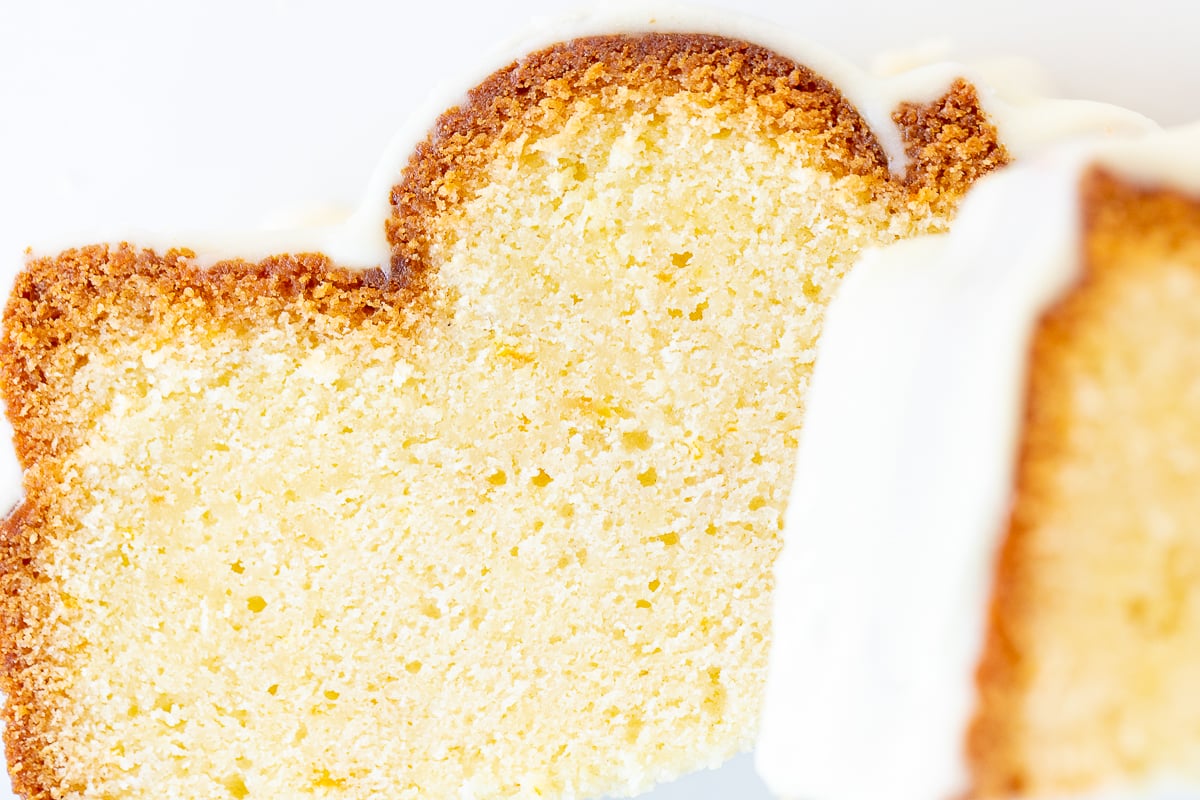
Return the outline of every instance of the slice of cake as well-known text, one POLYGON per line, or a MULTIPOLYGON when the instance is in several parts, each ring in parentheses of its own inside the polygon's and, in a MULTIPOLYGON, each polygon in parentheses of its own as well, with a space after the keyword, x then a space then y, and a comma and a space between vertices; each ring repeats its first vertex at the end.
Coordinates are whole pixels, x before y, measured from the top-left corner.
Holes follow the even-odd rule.
POLYGON ((812 391, 778 581, 774 650, 759 757, 760 769, 780 796, 813 798, 1055 797, 1159 785, 1200 786, 1200 392, 1200 127, 1121 144, 1079 148, 991 177, 968 199, 950 234, 896 245, 861 263, 831 310, 812 391))
POLYGON ((29 261, 7 306, 0 362, 27 497, 4 527, 2 629, 7 753, 15 787, 25 797, 584 797, 637 791, 750 746, 766 669, 772 576, 808 378, 826 303, 862 248, 942 228, 968 185, 1009 157, 970 84, 943 70, 876 83, 827 57, 708 35, 661 32, 572 39, 503 67, 442 116, 391 181, 389 216, 342 230, 388 239, 387 262, 368 267, 334 247, 281 243, 263 260, 213 260, 184 238, 150 251, 144 243, 95 245, 29 261), (897 88, 921 86, 920 96, 903 103, 897 88))

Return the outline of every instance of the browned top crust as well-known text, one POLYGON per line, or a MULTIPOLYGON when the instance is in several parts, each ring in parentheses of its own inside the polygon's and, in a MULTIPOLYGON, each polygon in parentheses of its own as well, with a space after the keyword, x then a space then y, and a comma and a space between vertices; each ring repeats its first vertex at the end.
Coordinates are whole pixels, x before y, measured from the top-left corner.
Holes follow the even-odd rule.
POLYGON ((118 305, 151 316, 171 304, 202 304, 207 313, 248 322, 262 314, 275 313, 298 298, 322 315, 342 315, 353 325, 383 309, 409 306, 427 290, 432 225, 439 212, 470 197, 473 182, 493 154, 492 145, 530 127, 549 130, 564 119, 570 102, 619 85, 641 87, 640 100, 689 90, 717 102, 753 103, 762 108, 767 129, 817 132, 826 136, 828 169, 874 177, 883 191, 900 187, 911 196, 939 205, 951 203, 981 175, 1007 162, 1008 156, 978 104, 975 89, 961 80, 931 105, 904 104, 893 116, 903 132, 911 164, 903 181, 892 178, 878 142, 861 117, 829 83, 801 65, 757 45, 710 35, 649 34, 587 38, 556 45, 501 69, 470 92, 464 105, 448 110, 417 149, 391 195, 394 211, 386 226, 393 249, 392 275, 339 268, 322 255, 275 256, 257 264, 232 260, 205 269, 196 265, 189 250, 173 250, 162 256, 128 247, 94 246, 31 262, 17 279, 5 312, 0 367, 20 463, 25 468, 63 444, 60 436, 30 426, 34 410, 61 393, 48 374, 73 372, 71 338, 104 323, 104 305, 118 305))
POLYGON ((902 185, 913 195, 939 208, 945 207, 946 199, 955 200, 983 175, 1009 162, 1010 158, 1004 146, 998 142, 995 129, 979 105, 975 87, 959 79, 942 97, 928 105, 905 103, 892 116, 902 130, 907 154, 910 160, 902 185))
POLYGON ((960 79, 940 99, 928 105, 904 104, 893 113, 911 160, 904 179, 896 180, 889 172, 886 156, 869 126, 833 85, 806 67, 761 46, 718 36, 694 34, 603 35, 573 40, 537 52, 498 71, 468 93, 463 104, 444 113, 411 158, 402 179, 391 192, 393 214, 386 225, 393 250, 393 272, 416 284, 430 268, 430 246, 436 241, 432 221, 447 208, 468 201, 496 145, 530 130, 552 130, 567 120, 574 100, 611 93, 618 86, 640 90, 626 101, 635 109, 658 98, 686 91, 704 97, 706 102, 760 107, 765 131, 773 136, 785 131, 815 133, 825 142, 824 166, 835 174, 853 173, 878 180, 880 192, 896 191, 939 208, 958 198, 975 179, 1010 160, 982 110, 973 87, 960 79))
POLYGON ((107 308, 119 307, 145 320, 162 319, 166 308, 192 306, 229 323, 247 325, 271 318, 285 308, 304 308, 315 316, 343 320, 348 327, 357 325, 383 311, 404 308, 414 311, 414 289, 386 279, 380 271, 357 271, 334 266, 326 256, 313 254, 275 256, 258 263, 227 261, 208 267, 198 266, 191 251, 173 250, 162 256, 124 244, 118 247, 97 245, 31 261, 17 277, 5 311, 3 337, 0 341, 0 377, 3 381, 7 413, 14 426, 17 458, 26 470, 41 459, 61 454, 71 446, 59 425, 46 425, 55 418, 44 411, 67 393, 63 381, 81 365, 72 339, 93 336, 108 316, 107 308))

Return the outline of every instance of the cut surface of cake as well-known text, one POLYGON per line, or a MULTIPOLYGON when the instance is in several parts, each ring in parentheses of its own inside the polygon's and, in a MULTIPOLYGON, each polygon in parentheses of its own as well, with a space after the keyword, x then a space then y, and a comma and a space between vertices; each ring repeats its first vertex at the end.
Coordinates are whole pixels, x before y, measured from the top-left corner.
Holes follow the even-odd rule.
POLYGON ((176 249, 105 243, 29 260, 7 305, 0 361, 26 496, 0 538, 6 741, 13 786, 25 797, 584 797, 635 792, 682 772, 717 763, 753 742, 766 666, 772 574, 809 373, 826 303, 862 248, 942 228, 968 185, 1008 159, 969 82, 948 82, 930 99, 895 105, 890 135, 908 151, 908 168, 893 171, 877 136, 844 94, 794 55, 715 35, 646 33, 572 39, 502 68, 441 117, 396 176, 386 228, 391 261, 372 270, 282 245, 271 258, 208 263, 181 239, 176 249))
POLYGON ((777 566, 775 643, 759 757, 760 769, 781 796, 907 798, 1081 796, 1098 792, 1132 794, 1200 786, 1200 487, 1200 128, 1192 127, 1126 142, 1076 147, 986 180, 966 203, 950 234, 900 244, 857 267, 830 312, 813 386, 784 549, 777 566), (892 328, 901 313, 926 320, 897 339, 892 328), (865 759, 877 766, 869 775, 846 770, 865 759), (885 404, 870 399, 885 382, 891 391, 885 404), (852 494, 858 509, 838 508, 852 494), (826 654, 805 663, 800 652, 826 654))

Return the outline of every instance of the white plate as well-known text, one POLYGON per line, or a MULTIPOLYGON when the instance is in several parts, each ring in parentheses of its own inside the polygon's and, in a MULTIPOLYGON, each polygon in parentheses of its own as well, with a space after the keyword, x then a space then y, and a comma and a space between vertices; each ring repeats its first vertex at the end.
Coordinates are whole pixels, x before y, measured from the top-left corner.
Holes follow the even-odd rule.
MULTIPOLYGON (((6 293, 26 245, 79 231, 144 229, 245 230, 270 219, 353 207, 392 132, 443 75, 463 72, 462 62, 521 31, 529 17, 562 13, 565 7, 548 0, 406 4, 395 2, 312 2, 219 0, 173 4, 126 0, 98 4, 81 2, 4 3, 0 11, 0 290, 6 293)), ((1125 104, 1168 125, 1200 118, 1200 58, 1194 48, 1191 3, 1143 0, 1129 17, 1103 13, 1103 4, 1086 1, 1011 0, 1000 6, 936 0, 873 3, 748 0, 716 4, 779 22, 865 66, 882 50, 909 50, 929 42, 949 44, 949 55, 966 60, 1016 55, 1041 62, 1063 95, 1125 104)), ((702 773, 653 792, 650 798, 766 798, 746 756, 717 771, 702 773)), ((18 478, 6 449, 0 468, 0 504, 16 499, 18 478)))

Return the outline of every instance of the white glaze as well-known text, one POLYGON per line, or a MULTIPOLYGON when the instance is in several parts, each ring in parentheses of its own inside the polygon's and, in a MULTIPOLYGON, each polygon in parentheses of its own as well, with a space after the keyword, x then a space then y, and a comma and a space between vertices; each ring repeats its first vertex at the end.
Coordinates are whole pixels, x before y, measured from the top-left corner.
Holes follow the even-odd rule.
POLYGON ((1041 314, 1073 284, 1079 269, 1079 180, 1082 170, 1097 162, 1132 180, 1200 193, 1200 130, 1199 126, 1131 141, 1071 147, 1008 169, 981 182, 964 204, 951 233, 904 242, 863 257, 829 309, 810 390, 795 485, 787 513, 784 550, 776 566, 774 641, 757 760, 760 772, 778 795, 813 800, 943 800, 967 788, 962 742, 975 701, 974 672, 981 648, 995 555, 1008 513, 1030 337, 1041 314))
POLYGON ((416 145, 425 138, 440 114, 464 100, 465 93, 493 72, 535 51, 572 38, 600 34, 661 32, 715 34, 756 43, 788 57, 829 81, 852 103, 874 131, 895 173, 902 173, 907 163, 899 131, 890 116, 902 102, 931 103, 961 76, 976 85, 983 106, 1010 152, 1019 157, 1040 149, 1047 143, 1084 132, 1144 130, 1153 124, 1139 114, 1100 103, 1048 100, 1007 85, 1002 89, 989 86, 986 71, 953 62, 929 63, 888 75, 871 74, 774 23, 728 12, 667 3, 611 6, 555 19, 535 21, 526 34, 501 46, 467 72, 435 88, 421 107, 413 112, 390 143, 373 174, 359 209, 337 224, 219 235, 182 231, 80 232, 68 241, 57 240, 52 248, 39 245, 33 249, 49 254, 61 247, 103 241, 114 243, 124 241, 162 251, 177 247, 191 248, 202 265, 232 257, 254 260, 278 253, 323 252, 343 266, 355 268, 387 267, 391 262, 384 225, 391 212, 389 197, 416 145))

